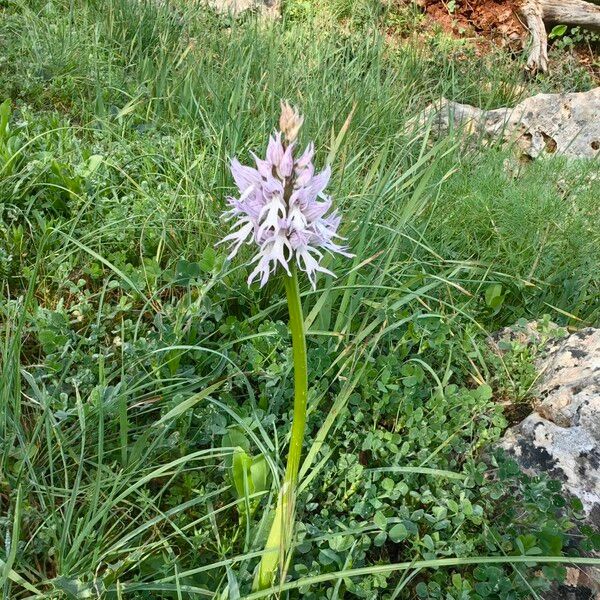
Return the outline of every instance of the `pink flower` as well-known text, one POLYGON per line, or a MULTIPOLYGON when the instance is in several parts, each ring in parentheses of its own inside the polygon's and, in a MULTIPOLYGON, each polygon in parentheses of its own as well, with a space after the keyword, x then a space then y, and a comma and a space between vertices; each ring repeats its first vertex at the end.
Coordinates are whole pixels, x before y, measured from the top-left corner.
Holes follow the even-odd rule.
POLYGON ((278 132, 269 138, 265 161, 254 155, 256 168, 242 165, 235 157, 231 163, 231 172, 240 194, 239 198, 228 198, 229 210, 224 213, 225 220, 232 221, 230 233, 218 243, 230 244, 229 258, 233 258, 244 243, 258 245, 258 252, 251 261, 256 264, 248 279, 248 285, 258 278, 261 287, 266 284, 270 276, 281 269, 290 276, 290 266, 294 260, 298 268, 306 273, 314 289, 316 285, 316 272, 335 275, 320 265, 323 255, 321 249, 352 258, 346 247, 334 241, 343 239, 337 233, 341 218, 334 212, 327 214, 332 205, 331 198, 323 193, 332 174, 329 166, 316 175, 313 163, 314 147, 312 142, 298 158, 294 158, 295 138, 302 123, 302 117, 287 105, 281 105, 286 112, 286 133, 278 132))

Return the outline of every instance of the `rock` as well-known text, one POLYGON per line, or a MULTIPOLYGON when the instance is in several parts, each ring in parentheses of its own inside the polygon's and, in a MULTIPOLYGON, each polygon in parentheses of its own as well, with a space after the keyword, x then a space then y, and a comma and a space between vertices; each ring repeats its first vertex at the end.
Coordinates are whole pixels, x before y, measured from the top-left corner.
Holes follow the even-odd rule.
POLYGON ((564 584, 554 585, 550 591, 544 595, 543 600, 600 600, 600 591, 597 583, 594 578, 594 569, 566 567, 566 579, 564 584))
POLYGON ((505 348, 501 347, 505 343, 517 343, 524 346, 543 346, 552 338, 565 337, 566 331, 550 320, 539 322, 535 320, 529 321, 523 319, 511 327, 506 327, 494 333, 488 338, 488 342, 495 351, 501 356, 504 352, 505 348))
POLYGON ((600 87, 586 92, 558 94, 541 94, 525 99, 513 108, 502 108, 486 111, 470 105, 462 104, 443 99, 425 109, 412 123, 423 127, 431 123, 435 136, 460 127, 467 133, 489 142, 493 140, 515 143, 523 155, 534 159, 545 154, 558 154, 571 157, 590 158, 600 156, 600 87))
MULTIPOLYGON (((551 348, 550 353, 543 363, 544 372, 539 390, 542 399, 537 408, 537 412, 546 419, 564 428, 579 428, 589 436, 600 449, 600 330, 589 328, 573 334, 561 343, 551 348)), ((597 490, 600 495, 600 486, 597 490)))
POLYGON ((562 481, 569 492, 580 499, 591 522, 600 528, 600 329, 587 328, 550 344, 546 356, 536 363, 541 374, 537 387, 538 400, 534 404, 534 411, 518 425, 508 430, 503 439, 502 446, 515 456, 526 471, 543 472, 562 481))
MULTIPOLYGON (((581 500, 588 524, 600 530, 600 329, 586 328, 567 337, 549 343, 546 355, 536 363, 540 376, 536 390, 538 398, 533 407, 534 411, 519 424, 506 432, 501 445, 530 474, 544 473, 563 482, 566 491, 581 500)), ((600 598, 600 569, 573 569, 578 578, 577 583, 567 582, 552 592, 546 599, 600 598)), ((536 332, 534 327, 529 333, 536 332)))
POLYGON ((280 16, 281 8, 281 0, 207 0, 209 6, 218 12, 226 14, 230 14, 236 16, 247 11, 252 11, 257 13, 261 16, 272 18, 276 18, 280 16))

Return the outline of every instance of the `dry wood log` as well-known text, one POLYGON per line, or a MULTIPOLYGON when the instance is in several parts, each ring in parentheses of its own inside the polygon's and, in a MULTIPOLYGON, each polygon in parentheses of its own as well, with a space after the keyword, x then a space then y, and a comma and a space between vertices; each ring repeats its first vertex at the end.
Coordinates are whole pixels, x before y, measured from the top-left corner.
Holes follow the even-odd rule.
POLYGON ((547 71, 548 67, 548 58, 547 47, 548 39, 545 24, 561 24, 573 26, 579 26, 587 29, 600 30, 600 6, 584 0, 525 0, 521 10, 531 34, 532 42, 527 64, 527 68, 530 72, 547 71))

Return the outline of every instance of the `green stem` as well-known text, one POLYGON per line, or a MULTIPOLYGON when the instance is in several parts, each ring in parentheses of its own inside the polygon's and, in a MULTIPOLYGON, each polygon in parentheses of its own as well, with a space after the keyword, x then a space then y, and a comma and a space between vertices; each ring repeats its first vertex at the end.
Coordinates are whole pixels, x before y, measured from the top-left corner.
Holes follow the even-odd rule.
POLYGON ((296 268, 292 266, 292 277, 285 277, 285 284, 289 314, 289 323, 292 339, 294 374, 294 406, 290 445, 285 477, 285 481, 294 485, 297 483, 306 419, 308 387, 307 355, 303 316, 296 268))
POLYGON ((269 587, 272 583, 278 566, 283 567, 285 555, 289 545, 293 529, 295 512, 295 498, 306 419, 308 387, 307 358, 304 323, 296 269, 292 266, 292 275, 284 277, 289 313, 289 323, 292 339, 294 374, 294 405, 290 444, 284 480, 280 490, 274 519, 254 582, 254 590, 260 590, 269 587))

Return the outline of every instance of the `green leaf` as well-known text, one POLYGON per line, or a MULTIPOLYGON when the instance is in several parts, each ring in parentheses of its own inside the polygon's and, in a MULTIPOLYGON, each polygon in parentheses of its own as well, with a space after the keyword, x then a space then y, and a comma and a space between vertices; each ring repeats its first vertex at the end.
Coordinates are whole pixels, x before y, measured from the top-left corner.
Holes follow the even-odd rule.
POLYGON ((199 264, 195 262, 189 262, 184 259, 180 259, 177 263, 173 280, 173 283, 183 286, 188 286, 191 280, 201 276, 201 268, 199 264))
POLYGON ((341 565, 340 559, 338 555, 332 550, 328 548, 322 548, 319 553, 319 562, 324 565, 334 564, 341 565))
POLYGON ((162 272, 162 269, 159 263, 153 258, 148 257, 144 257, 142 262, 143 268, 143 273, 149 287, 152 288, 156 283, 162 272))
POLYGON ((265 457, 261 454, 253 459, 250 469, 250 473, 255 493, 265 491, 268 489, 269 471, 265 457))
POLYGON ((396 543, 403 541, 408 536, 408 532, 404 524, 398 523, 391 528, 389 532, 389 536, 392 541, 396 543))
POLYGON ((53 580, 53 583, 55 587, 66 594, 68 599, 77 600, 88 598, 92 598, 92 592, 88 583, 86 583, 79 579, 70 579, 61 576, 53 580))
POLYGON ((250 475, 250 470, 252 463, 252 458, 240 447, 236 449, 233 455, 232 466, 232 477, 234 485, 238 498, 244 498, 254 493, 253 481, 250 475))
POLYGON ((382 480, 381 485, 381 486, 385 491, 389 493, 393 490, 395 486, 394 482, 391 478, 387 477, 382 480))
POLYGON ((583 504, 579 498, 575 497, 573 497, 570 502, 571 506, 571 508, 575 511, 579 512, 583 510, 583 504))
POLYGON ((374 516, 374 522, 377 527, 383 531, 385 531, 387 526, 387 519, 384 514, 380 511, 377 511, 374 516))
POLYGON ((433 552, 435 549, 435 544, 433 540, 430 535, 426 534, 423 538, 423 541, 422 539, 424 545, 428 550, 433 552))
POLYGON ((11 104, 10 99, 6 99, 5 101, 0 104, 0 141, 5 141, 8 137, 8 126, 11 114, 11 104))
POLYGON ((387 538, 387 533, 384 531, 380 531, 375 537, 373 541, 373 544, 377 547, 381 547, 386 542, 387 538))
POLYGON ((487 384, 481 384, 476 390, 477 397, 482 400, 486 401, 490 400, 493 396, 493 389, 487 384))
POLYGON ((85 166, 82 172, 83 177, 87 178, 95 172, 102 163, 104 161, 104 157, 102 155, 94 154, 89 157, 85 166))
POLYGON ((191 408, 196 404, 208 396, 213 392, 223 385, 224 381, 219 381, 186 400, 171 410, 158 421, 156 425, 161 425, 170 420, 179 416, 191 408))
POLYGON ((240 600, 240 594, 239 585, 235 574, 229 565, 227 565, 226 570, 228 583, 227 590, 227 600, 240 600))
POLYGON ((492 309, 497 310, 501 306, 504 301, 505 297, 502 293, 503 287, 499 284, 493 284, 488 286, 485 292, 485 301, 487 306, 492 309))
POLYGON ((428 598, 429 596, 427 585, 423 582, 421 582, 416 586, 415 590, 419 598, 428 598))
POLYGON ((566 33, 567 29, 567 25, 561 24, 562 25, 558 25, 554 26, 549 35, 548 34, 549 39, 554 39, 560 37, 561 37, 566 33))
POLYGON ((250 453, 250 443, 247 437, 241 430, 236 427, 232 427, 227 430, 227 433, 223 436, 222 441, 222 447, 234 447, 238 446, 242 448, 245 452, 250 453))
POLYGON ((202 254, 201 258, 198 264, 201 270, 205 272, 211 272, 214 268, 216 260, 216 252, 212 246, 207 246, 204 250, 202 254))

